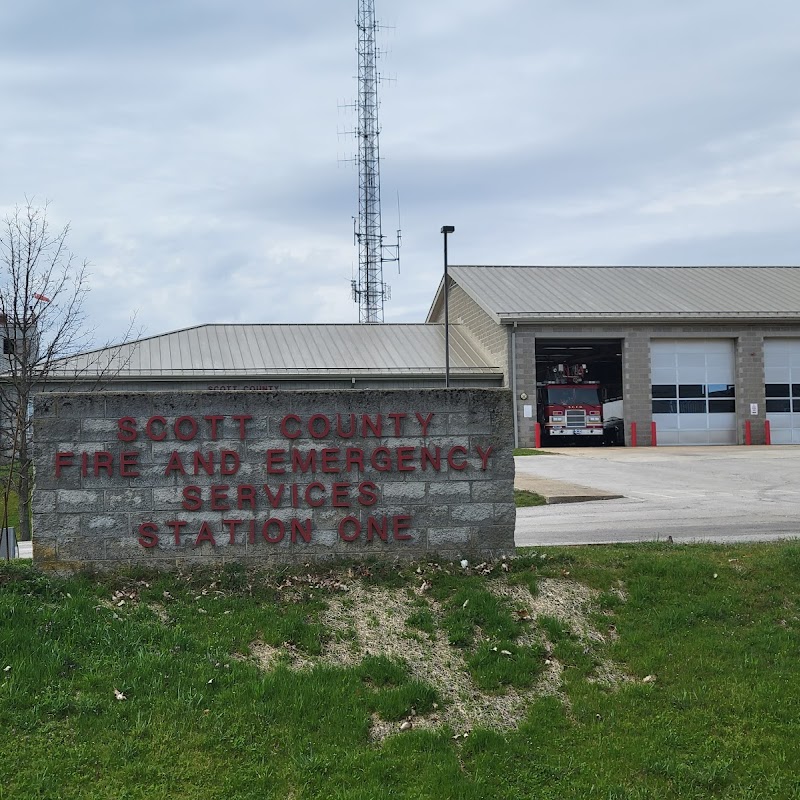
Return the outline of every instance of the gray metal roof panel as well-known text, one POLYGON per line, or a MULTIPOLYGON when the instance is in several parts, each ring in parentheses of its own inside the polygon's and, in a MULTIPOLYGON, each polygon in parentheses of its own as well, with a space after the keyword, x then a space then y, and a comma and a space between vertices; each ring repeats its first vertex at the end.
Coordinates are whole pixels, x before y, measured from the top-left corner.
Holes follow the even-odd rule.
MULTIPOLYGON (((337 324, 305 325, 229 325, 217 324, 180 330, 62 359, 54 367, 52 376, 65 378, 103 373, 120 378, 155 376, 265 376, 369 374, 382 375, 435 375, 444 372, 444 331, 441 325, 418 324, 348 325, 337 324)), ((456 374, 501 375, 502 367, 487 360, 458 325, 451 325, 451 369, 456 374)))
POLYGON ((650 317, 699 318, 763 318, 800 319, 800 267, 559 267, 456 266, 448 268, 453 280, 498 321, 568 317, 595 318, 646 318, 650 317))

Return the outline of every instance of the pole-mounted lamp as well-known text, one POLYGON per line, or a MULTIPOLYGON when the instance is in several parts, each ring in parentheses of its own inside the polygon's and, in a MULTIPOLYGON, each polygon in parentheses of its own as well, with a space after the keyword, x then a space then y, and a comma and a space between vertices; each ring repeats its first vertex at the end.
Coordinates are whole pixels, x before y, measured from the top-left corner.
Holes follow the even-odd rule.
POLYGON ((456 229, 451 225, 446 225, 441 228, 444 244, 444 281, 443 285, 444 289, 445 347, 445 387, 449 389, 450 358, 449 349, 449 294, 448 271, 448 234, 453 233, 456 229))

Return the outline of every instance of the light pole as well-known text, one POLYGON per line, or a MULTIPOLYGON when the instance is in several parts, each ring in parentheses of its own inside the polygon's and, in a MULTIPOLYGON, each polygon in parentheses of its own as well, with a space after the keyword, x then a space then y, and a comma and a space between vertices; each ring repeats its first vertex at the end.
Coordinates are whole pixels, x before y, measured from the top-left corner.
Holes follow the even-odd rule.
POLYGON ((449 350, 449 294, 448 271, 448 234, 455 232, 454 226, 446 226, 441 227, 444 244, 444 306, 445 328, 445 387, 449 388, 450 357, 449 350))

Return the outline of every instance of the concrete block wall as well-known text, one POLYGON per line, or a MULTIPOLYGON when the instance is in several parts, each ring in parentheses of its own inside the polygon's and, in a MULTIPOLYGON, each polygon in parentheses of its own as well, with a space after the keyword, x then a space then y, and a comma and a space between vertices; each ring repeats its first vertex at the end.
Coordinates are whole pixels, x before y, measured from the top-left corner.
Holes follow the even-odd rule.
POLYGON ((430 556, 475 559, 512 554, 515 517, 512 406, 510 391, 499 389, 426 389, 374 391, 308 391, 269 393, 187 392, 47 394, 36 398, 34 425, 34 561, 55 571, 139 565, 167 568, 234 561, 250 564, 371 557, 409 559, 430 556), (315 468, 292 467, 292 448, 305 460, 315 453, 315 468), (423 448, 442 461, 423 460, 423 448))
POLYGON ((650 446, 652 442, 651 432, 652 412, 650 340, 649 330, 638 328, 624 330, 622 338, 623 411, 625 423, 625 440, 627 445, 631 444, 631 424, 636 423, 637 446, 650 446))
POLYGON ((749 420, 751 424, 752 445, 765 445, 766 407, 764 369, 764 336, 762 330, 747 329, 740 332, 735 349, 735 376, 737 391, 737 425, 740 444, 744 442, 745 423, 749 420), (757 415, 750 414, 750 404, 757 404, 757 415))
POLYGON ((513 357, 516 363, 512 367, 512 391, 516 398, 517 439, 520 447, 533 447, 535 443, 536 399, 536 329, 528 326, 520 326, 512 332, 513 357), (533 416, 529 418, 524 417, 524 408, 526 404, 531 405, 533 416), (527 399, 523 399, 522 395, 527 395, 527 399))

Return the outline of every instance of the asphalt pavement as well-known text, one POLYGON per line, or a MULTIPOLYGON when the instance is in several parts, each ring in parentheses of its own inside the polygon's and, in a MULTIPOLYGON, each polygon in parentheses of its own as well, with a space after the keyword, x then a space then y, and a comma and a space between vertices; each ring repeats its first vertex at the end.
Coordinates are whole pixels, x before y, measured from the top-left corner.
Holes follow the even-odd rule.
POLYGON ((530 546, 664 540, 671 536, 674 541, 749 541, 800 537, 800 448, 790 446, 740 447, 586 448, 559 448, 550 455, 516 457, 517 484, 536 491, 537 481, 555 481, 582 489, 589 487, 606 494, 621 494, 622 498, 517 509, 516 545, 530 546))

